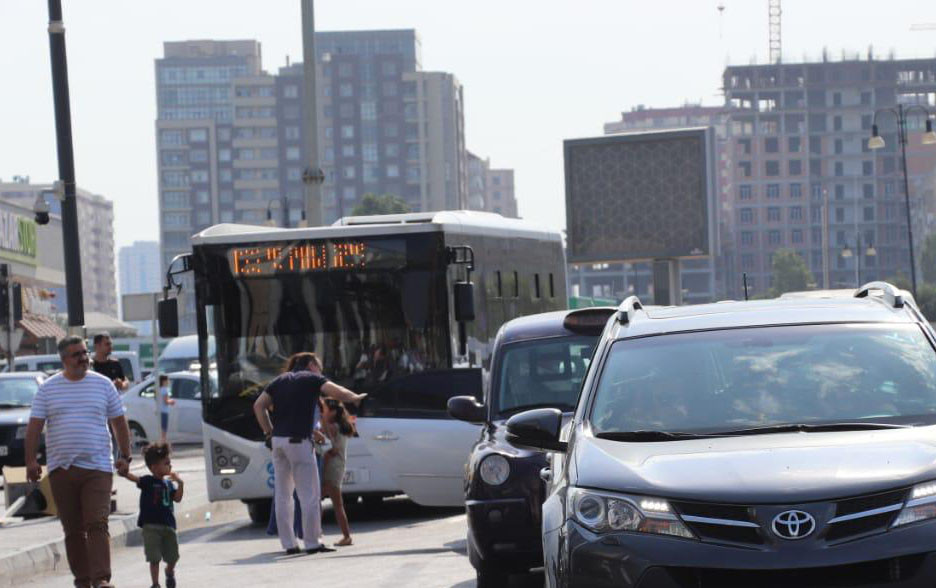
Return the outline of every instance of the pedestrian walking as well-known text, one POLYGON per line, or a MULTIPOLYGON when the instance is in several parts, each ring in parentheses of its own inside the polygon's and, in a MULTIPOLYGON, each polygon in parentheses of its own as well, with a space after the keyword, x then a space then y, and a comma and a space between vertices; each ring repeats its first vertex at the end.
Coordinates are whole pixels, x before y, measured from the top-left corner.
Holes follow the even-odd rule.
POLYGON ((175 400, 170 396, 170 384, 168 375, 163 374, 159 376, 159 383, 157 401, 159 406, 160 420, 160 443, 167 443, 167 436, 171 407, 175 404, 175 400))
POLYGON ((109 358, 113 351, 112 339, 109 333, 103 332, 93 336, 93 342, 94 354, 92 360, 92 370, 105 376, 113 382, 116 389, 120 392, 124 391, 129 387, 129 383, 125 375, 122 367, 119 361, 109 358))
POLYGON ((76 336, 67 336, 57 344, 64 370, 46 380, 40 387, 32 403, 25 443, 27 477, 30 482, 39 481, 43 471, 37 460, 40 432, 46 427, 46 452, 51 488, 64 532, 67 559, 76 587, 111 587, 110 552, 108 522, 115 462, 112 453, 108 422, 114 430, 120 451, 116 464, 118 473, 127 473, 130 461, 130 434, 120 398, 114 385, 107 377, 89 370, 89 355, 84 340, 76 336))
POLYGON ((342 539, 337 542, 335 546, 347 546, 352 544, 352 540, 348 521, 342 498, 342 483, 345 471, 346 453, 348 440, 354 433, 354 429, 349 420, 348 414, 342 403, 332 398, 324 399, 322 413, 322 424, 323 430, 331 443, 331 447, 324 453, 323 479, 322 486, 324 494, 331 500, 336 519, 343 535, 342 539))
POLYGON ((255 415, 273 455, 274 479, 274 499, 278 533, 282 546, 288 554, 300 553, 292 523, 294 512, 292 494, 296 491, 302 511, 303 542, 307 553, 334 551, 321 543, 321 513, 319 480, 311 433, 314 425, 315 409, 321 395, 357 405, 367 394, 357 394, 326 379, 322 374, 322 364, 314 353, 302 352, 290 357, 285 372, 273 380, 259 396, 254 405, 255 415))
POLYGON ((166 563, 165 576, 167 588, 176 588, 175 566, 179 558, 179 551, 173 503, 181 502, 184 490, 184 482, 171 468, 170 446, 165 443, 156 443, 146 447, 143 452, 145 463, 151 474, 138 477, 128 471, 122 475, 135 484, 141 490, 139 506, 138 527, 142 528, 145 558, 149 564, 152 583, 152 588, 159 588, 159 565, 162 560, 166 563))

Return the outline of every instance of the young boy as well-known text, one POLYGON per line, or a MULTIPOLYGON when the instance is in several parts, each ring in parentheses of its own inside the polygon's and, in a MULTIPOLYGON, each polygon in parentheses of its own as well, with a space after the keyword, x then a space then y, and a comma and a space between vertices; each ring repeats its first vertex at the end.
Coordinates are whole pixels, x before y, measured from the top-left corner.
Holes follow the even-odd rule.
POLYGON ((159 384, 157 400, 159 406, 160 420, 160 442, 164 444, 167 443, 167 433, 170 415, 170 407, 175 404, 175 400, 170 395, 170 384, 168 375, 163 374, 159 376, 159 384))
POLYGON ((125 477, 136 484, 141 491, 138 524, 142 529, 145 557, 149 563, 153 588, 159 588, 159 564, 161 560, 166 562, 166 588, 176 588, 174 569, 179 557, 178 542, 172 502, 180 502, 183 495, 183 482, 177 474, 171 471, 170 448, 166 443, 156 443, 148 446, 143 451, 145 464, 152 474, 140 477, 128 472, 125 477))

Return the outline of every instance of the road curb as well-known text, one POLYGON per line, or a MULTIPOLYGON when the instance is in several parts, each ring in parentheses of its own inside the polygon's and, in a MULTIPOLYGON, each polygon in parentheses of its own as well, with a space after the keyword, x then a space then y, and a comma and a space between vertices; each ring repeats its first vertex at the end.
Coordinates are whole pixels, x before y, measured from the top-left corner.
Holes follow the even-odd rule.
MULTIPOLYGON (((68 567, 63 536, 50 542, 33 545, 5 556, 0 556, 0 587, 16 586, 26 579, 52 572, 68 571, 68 567)), ((176 512, 178 531, 183 531, 243 517, 245 513, 244 507, 239 501, 226 501, 214 503, 205 503, 190 509, 176 512)), ((141 529, 137 527, 137 513, 111 516, 109 520, 110 541, 112 553, 122 548, 142 545, 141 529)), ((10 528, 0 532, 9 532, 10 528)))

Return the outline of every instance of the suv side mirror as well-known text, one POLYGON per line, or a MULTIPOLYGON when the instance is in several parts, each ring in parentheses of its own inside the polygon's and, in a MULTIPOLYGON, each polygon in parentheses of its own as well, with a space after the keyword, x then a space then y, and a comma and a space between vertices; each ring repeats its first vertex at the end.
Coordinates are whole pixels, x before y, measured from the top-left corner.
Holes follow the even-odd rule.
POLYGON ((563 416, 561 410, 554 408, 544 408, 526 411, 513 416, 507 421, 507 441, 515 445, 564 452, 567 448, 567 443, 559 440, 563 416))
POLYGON ((477 402, 476 398, 472 396, 456 396, 450 398, 447 403, 448 413, 454 418, 471 423, 483 423, 486 419, 486 415, 485 406, 477 402))
POLYGON ((158 316, 159 336, 165 338, 173 338, 178 337, 179 333, 178 314, 178 302, 176 298, 171 298, 158 301, 158 316))

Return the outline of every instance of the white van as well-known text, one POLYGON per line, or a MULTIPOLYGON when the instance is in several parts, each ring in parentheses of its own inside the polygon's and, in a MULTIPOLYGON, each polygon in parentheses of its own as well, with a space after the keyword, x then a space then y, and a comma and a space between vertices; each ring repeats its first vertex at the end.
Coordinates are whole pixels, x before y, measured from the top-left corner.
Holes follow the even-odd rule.
MULTIPOLYGON (((167 373, 192 370, 199 361, 198 352, 198 335, 188 335, 175 338, 166 345, 159 357, 159 370, 163 373, 167 373)), ((213 336, 208 337, 208 356, 212 362, 215 356, 215 340, 213 336)))
MULTIPOLYGON (((62 364, 58 354, 48 354, 44 355, 26 355, 14 357, 14 372, 35 371, 51 374, 62 369, 62 364)), ((120 362, 125 376, 131 385, 140 382, 142 378, 138 357, 136 353, 131 351, 116 351, 111 354, 112 358, 120 362)))

